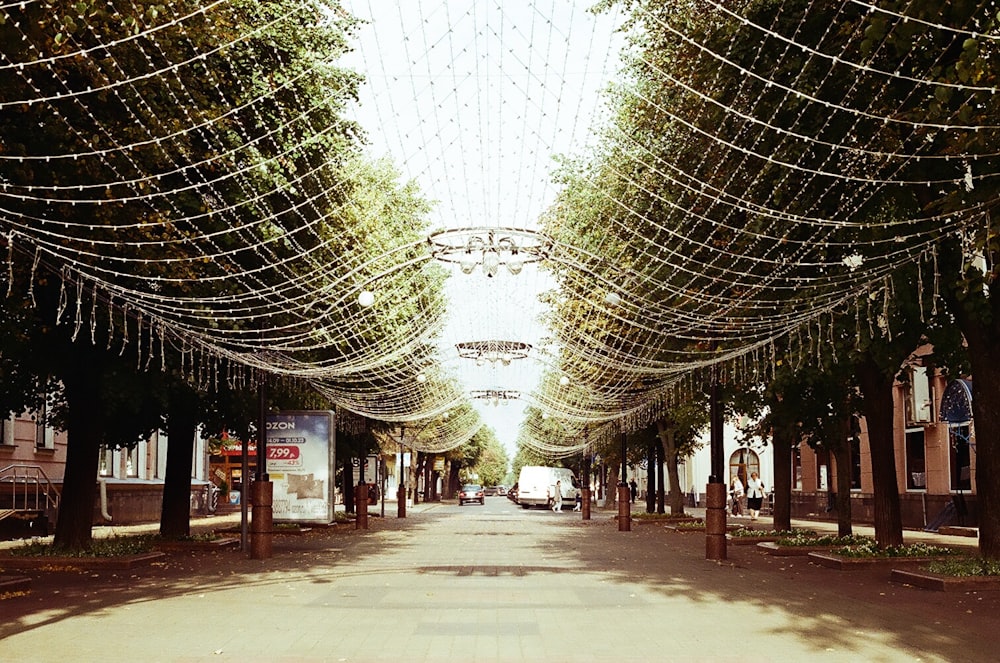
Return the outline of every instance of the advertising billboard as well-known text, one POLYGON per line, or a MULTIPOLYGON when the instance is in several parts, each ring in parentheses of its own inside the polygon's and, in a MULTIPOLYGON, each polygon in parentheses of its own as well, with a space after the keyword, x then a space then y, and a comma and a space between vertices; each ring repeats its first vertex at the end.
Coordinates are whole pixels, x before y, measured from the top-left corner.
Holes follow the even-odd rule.
POLYGON ((267 416, 267 455, 266 468, 273 485, 273 521, 284 521, 328 523, 334 521, 335 495, 335 420, 333 411, 284 411, 267 416))

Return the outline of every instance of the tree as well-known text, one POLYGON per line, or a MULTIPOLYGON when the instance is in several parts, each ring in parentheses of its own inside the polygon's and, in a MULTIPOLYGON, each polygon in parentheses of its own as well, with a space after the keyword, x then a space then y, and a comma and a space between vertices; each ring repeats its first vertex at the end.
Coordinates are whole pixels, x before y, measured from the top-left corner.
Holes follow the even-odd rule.
POLYGON ((705 406, 706 402, 684 402, 673 405, 664 416, 657 419, 655 425, 666 463, 669 491, 670 514, 684 514, 684 496, 681 492, 678 462, 694 453, 701 445, 699 435, 708 423, 708 413, 705 406))

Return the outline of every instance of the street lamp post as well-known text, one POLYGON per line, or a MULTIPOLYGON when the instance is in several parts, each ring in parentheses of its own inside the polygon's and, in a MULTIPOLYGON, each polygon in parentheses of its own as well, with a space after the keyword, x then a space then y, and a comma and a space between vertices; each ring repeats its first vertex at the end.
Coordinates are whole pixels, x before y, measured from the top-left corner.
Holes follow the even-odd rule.
POLYGON ((404 457, 404 448, 405 424, 401 424, 399 463, 399 484, 397 490, 397 518, 406 518, 406 495, 405 480, 404 457))
POLYGON ((631 531, 631 525, 630 491, 627 481, 627 460, 626 456, 627 448, 627 434, 622 431, 621 438, 621 478, 618 488, 619 511, 618 516, 618 531, 631 531))

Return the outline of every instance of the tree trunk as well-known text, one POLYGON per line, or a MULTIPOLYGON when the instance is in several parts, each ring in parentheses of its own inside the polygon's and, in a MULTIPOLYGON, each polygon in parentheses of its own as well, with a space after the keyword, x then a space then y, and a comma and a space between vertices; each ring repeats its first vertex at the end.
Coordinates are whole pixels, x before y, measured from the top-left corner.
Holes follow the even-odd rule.
POLYGON ((81 344, 77 351, 69 354, 62 379, 67 403, 67 422, 68 438, 66 463, 59 509, 53 542, 53 548, 76 551, 88 549, 91 543, 101 443, 104 429, 102 422, 100 362, 95 356, 96 350, 91 346, 81 344))
POLYGON ((354 481, 354 474, 353 465, 350 458, 345 458, 343 463, 342 474, 342 482, 345 510, 346 513, 355 513, 354 481))
POLYGON ((646 507, 646 513, 654 513, 656 505, 656 478, 657 474, 656 467, 656 446, 660 445, 658 443, 649 445, 647 451, 647 458, 646 507))
POLYGON ((450 462, 448 480, 444 497, 446 499, 450 499, 454 498, 456 493, 460 488, 459 476, 462 465, 460 461, 455 460, 450 462))
POLYGON ((993 323, 981 322, 975 312, 966 309, 951 295, 948 302, 955 315, 967 343, 972 375, 972 405, 976 461, 975 478, 976 500, 979 531, 979 552, 983 557, 995 560, 1000 558, 1000 314, 995 310, 994 297, 1000 303, 1000 295, 993 294, 988 302, 993 313, 993 323))
POLYGON ((169 407, 167 460, 160 523, 160 535, 167 538, 183 538, 190 535, 190 503, 193 453, 197 422, 196 410, 189 399, 171 398, 169 407))
POLYGON ((871 456, 874 499, 874 520, 875 538, 880 549, 903 544, 903 536, 895 458, 893 422, 894 415, 893 400, 893 377, 885 374, 867 351, 856 367, 856 374, 863 397, 863 410, 867 424, 868 440, 871 456))
POLYGON ((605 495, 605 509, 612 510, 617 510, 617 497, 618 493, 617 488, 619 481, 619 471, 620 465, 616 464, 609 467, 606 480, 605 495), (614 487, 609 490, 608 487, 614 487))
POLYGON ((661 443, 666 463, 667 472, 669 479, 669 498, 670 514, 675 515, 684 514, 684 497, 680 489, 678 462, 678 455, 676 449, 675 431, 667 426, 662 420, 657 420, 657 430, 661 443))
POLYGON ((781 531, 791 531, 792 450, 797 441, 797 428, 793 425, 782 422, 773 428, 772 432, 773 460, 773 502, 772 511, 773 529, 781 531))
POLYGON ((850 493, 851 489, 851 448, 847 441, 846 435, 850 435, 850 417, 844 431, 845 436, 840 443, 834 446, 833 453, 836 475, 836 494, 835 507, 837 511, 838 531, 838 536, 848 536, 852 534, 852 519, 850 493))
POLYGON ((657 470, 656 507, 657 514, 665 514, 665 479, 664 456, 664 451, 662 443, 655 444, 655 454, 657 470))

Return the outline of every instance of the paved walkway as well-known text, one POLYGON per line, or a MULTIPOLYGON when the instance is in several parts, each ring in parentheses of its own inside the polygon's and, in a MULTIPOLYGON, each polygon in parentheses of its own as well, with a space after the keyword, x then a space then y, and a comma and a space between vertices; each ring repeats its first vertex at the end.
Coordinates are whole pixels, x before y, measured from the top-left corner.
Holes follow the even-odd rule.
MULTIPOLYGON (((958 595, 891 584, 885 571, 837 571, 818 567, 804 560, 770 557, 749 546, 730 546, 726 563, 706 561, 704 535, 671 533, 660 524, 635 522, 632 532, 618 532, 610 513, 598 511, 589 523, 573 512, 523 511, 502 498, 488 498, 486 506, 419 505, 402 521, 387 506, 387 518, 372 518, 369 531, 346 525, 298 536, 276 536, 272 559, 251 560, 240 550, 171 553, 163 562, 126 571, 35 572, 30 594, 0 600, 0 661, 287 661, 440 662, 491 661, 802 661, 996 661, 1000 616, 1000 591, 958 595)), ((239 523, 238 515, 198 523, 198 527, 239 523)))

